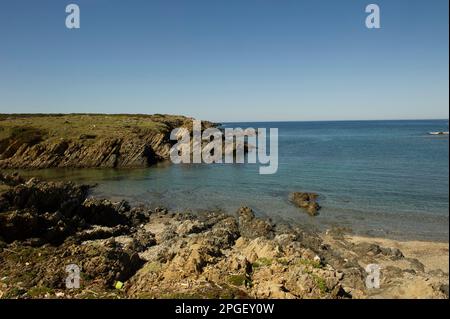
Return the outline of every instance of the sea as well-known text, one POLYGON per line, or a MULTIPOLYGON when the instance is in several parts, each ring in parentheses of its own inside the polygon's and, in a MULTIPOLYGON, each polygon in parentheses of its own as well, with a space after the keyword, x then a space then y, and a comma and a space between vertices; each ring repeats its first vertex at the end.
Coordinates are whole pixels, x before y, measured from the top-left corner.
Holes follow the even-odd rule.
POLYGON ((282 221, 322 231, 336 227, 355 234, 406 240, 425 240, 449 242, 449 135, 429 135, 434 131, 448 131, 448 120, 400 120, 396 121, 364 121, 223 123, 224 127, 278 128, 279 138, 278 173, 270 175, 259 175, 259 164, 175 164, 164 162, 145 169, 52 169, 25 172, 31 175, 37 175, 51 179, 64 179, 97 184, 91 195, 117 200, 126 199, 134 205, 144 204, 152 207, 163 206, 178 212, 196 212, 211 210, 234 214, 240 206, 250 206, 257 215, 278 222, 282 221), (290 203, 289 194, 296 191, 318 192, 321 209, 318 216, 312 217, 290 203))

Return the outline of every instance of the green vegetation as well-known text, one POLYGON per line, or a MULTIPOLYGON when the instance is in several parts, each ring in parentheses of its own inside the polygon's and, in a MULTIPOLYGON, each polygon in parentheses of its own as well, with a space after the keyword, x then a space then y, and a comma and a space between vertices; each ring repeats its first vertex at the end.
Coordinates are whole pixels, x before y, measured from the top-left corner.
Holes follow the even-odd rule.
POLYGON ((142 270, 144 272, 149 272, 156 273, 160 272, 162 268, 162 264, 158 262, 150 262, 146 263, 142 270))
POLYGON ((263 258, 260 258, 253 263, 252 266, 253 269, 257 269, 263 267, 269 266, 274 262, 271 259, 262 257, 263 258))
POLYGON ((228 282, 233 285, 238 286, 243 286, 250 287, 252 286, 252 282, 250 278, 246 275, 230 275, 228 278, 228 282))
POLYGON ((17 298, 24 294, 26 291, 23 290, 25 289, 14 287, 10 289, 2 296, 2 299, 12 299, 17 298))
POLYGON ((322 268, 322 266, 319 262, 307 259, 299 259, 296 263, 300 265, 309 266, 313 268, 322 268))
POLYGON ((44 139, 49 140, 58 140, 68 138, 94 140, 98 138, 114 136, 121 136, 133 133, 143 133, 151 131, 166 132, 172 123, 178 126, 182 125, 187 118, 182 116, 166 115, 141 115, 119 114, 110 115, 108 114, 0 114, 0 141, 9 138, 14 138, 26 143, 37 143, 44 139))
POLYGON ((48 294, 49 295, 53 294, 54 293, 53 289, 43 286, 36 286, 38 287, 34 287, 28 290, 27 295, 33 298, 36 298, 43 297, 48 294))
POLYGON ((280 258, 276 260, 278 261, 277 262, 282 265, 287 266, 290 264, 289 260, 288 260, 285 258, 280 258))
POLYGON ((325 293, 329 291, 328 290, 325 279, 315 274, 311 274, 315 283, 321 292, 321 293, 325 293))

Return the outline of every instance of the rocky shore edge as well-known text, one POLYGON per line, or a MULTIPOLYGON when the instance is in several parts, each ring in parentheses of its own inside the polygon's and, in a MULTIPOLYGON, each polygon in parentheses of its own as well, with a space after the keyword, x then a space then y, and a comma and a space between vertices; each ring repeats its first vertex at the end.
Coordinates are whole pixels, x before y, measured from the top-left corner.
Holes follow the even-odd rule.
MULTIPOLYGON (((172 129, 183 127, 192 133, 192 124, 193 118, 182 116, 157 114, 153 115, 125 114, 112 115, 104 114, 0 114, 0 168, 7 169, 78 168, 143 168, 169 159, 170 149, 175 142, 170 139, 172 129)), ((220 124, 202 120, 202 128, 216 127, 220 124)))
POLYGON ((373 243, 352 241, 335 229, 324 234, 314 233, 298 225, 278 223, 256 217, 251 208, 242 206, 233 217, 216 211, 194 214, 169 212, 166 208, 132 207, 125 201, 117 202, 90 197, 90 185, 78 185, 71 182, 49 182, 34 178, 26 180, 17 175, 0 174, 0 298, 286 298, 448 298, 448 273, 438 269, 429 270, 417 259, 406 256, 399 249, 384 247, 373 243), (366 284, 367 274, 364 267, 369 264, 378 264, 381 268, 380 289, 367 289, 366 284), (67 289, 66 284, 66 265, 75 264, 81 269, 79 289, 67 289))

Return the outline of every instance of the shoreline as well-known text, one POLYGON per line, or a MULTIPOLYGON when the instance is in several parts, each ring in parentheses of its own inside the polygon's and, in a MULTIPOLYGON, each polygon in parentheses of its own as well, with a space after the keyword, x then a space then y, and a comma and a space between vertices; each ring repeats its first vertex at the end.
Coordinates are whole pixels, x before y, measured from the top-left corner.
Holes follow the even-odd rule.
MULTIPOLYGON (((158 114, 152 115, 65 114, 47 115, 2 114, 0 118, 0 167, 12 167, 4 172, 17 170, 25 176, 40 176, 47 180, 68 180, 83 183, 99 182, 99 195, 104 198, 114 197, 136 203, 154 204, 176 210, 210 210, 216 207, 232 214, 242 205, 249 205, 261 216, 304 222, 321 230, 335 226, 351 229, 355 234, 404 240, 448 241, 448 182, 442 174, 447 165, 432 170, 431 178, 420 178, 413 182, 401 182, 405 176, 416 177, 425 176, 417 170, 404 172, 396 178, 393 174, 405 165, 391 164, 376 169, 367 163, 360 167, 333 170, 340 162, 353 163, 353 159, 348 156, 336 158, 337 162, 328 160, 329 155, 311 156, 316 154, 322 154, 328 143, 337 137, 339 142, 341 129, 352 129, 350 136, 357 137, 361 128, 325 126, 317 125, 310 127, 279 125, 286 135, 280 138, 280 146, 287 159, 279 176, 266 180, 268 187, 258 188, 261 181, 253 176, 250 168, 234 165, 230 170, 213 167, 209 171, 190 166, 188 176, 167 160, 169 147, 175 142, 169 140, 170 130, 179 125, 191 129, 191 117, 158 114), (314 192, 320 195, 321 213, 309 222, 297 208, 288 203, 289 192, 314 192), (301 165, 294 164, 302 160, 298 153, 299 147, 305 147, 305 153, 312 157, 301 165), (215 189, 205 204, 201 195, 195 194, 196 189, 205 192, 215 189), (333 178, 322 172, 329 164, 333 178), (122 189, 125 179, 134 180, 122 189), (437 176, 441 176, 437 183, 429 184, 437 176), (372 178, 369 185, 364 182, 367 176, 372 178), (431 197, 434 203, 421 199, 431 197), (289 136, 299 136, 290 142, 289 136), (232 190, 238 185, 242 190, 232 190), (358 175, 352 180, 353 173, 358 175), (221 190, 223 186, 230 189, 221 190)), ((429 152, 427 142, 413 154, 436 154, 442 147, 429 152)), ((433 129, 427 127, 414 127, 414 136, 433 129)), ((351 149, 360 149, 359 139, 352 138, 351 149)), ((398 130, 398 135, 410 139, 408 131, 398 130)), ((407 166, 414 164, 412 156, 403 159, 407 166)), ((370 154, 383 154, 383 148, 375 148, 370 154)), ((380 145, 389 145, 390 138, 386 136, 380 145)), ((380 164, 386 162, 390 158, 379 157, 380 164)), ((418 167, 425 167, 430 161, 418 163, 418 167)), ((205 127, 218 124, 202 121, 205 127)), ((367 161, 365 155, 354 163, 367 161)), ((396 150, 400 145, 396 144, 389 147, 396 150)), ((349 147, 339 143, 335 147, 349 147)), ((368 143, 375 140, 369 135, 368 143)))
POLYGON ((320 299, 373 298, 448 298, 448 265, 442 263, 443 250, 448 254, 448 245, 435 243, 400 242, 347 235, 335 230, 322 235, 303 226, 286 223, 275 223, 270 220, 256 217, 251 208, 241 206, 234 216, 216 212, 203 212, 198 214, 176 213, 163 208, 132 207, 125 201, 118 202, 88 197, 89 186, 63 182, 47 182, 33 178, 25 180, 18 176, 2 176, 3 183, 10 185, 0 193, 0 294, 1 298, 233 298, 320 299), (379 289, 368 289, 365 285, 365 266, 373 263, 381 265, 381 285, 379 289), (69 289, 64 286, 67 275, 64 268, 69 264, 79 265, 82 270, 81 289, 69 289))
POLYGON ((405 240, 396 240, 387 238, 369 237, 354 235, 345 235, 346 239, 353 243, 362 243, 367 242, 383 246, 395 248, 400 250, 404 253, 405 257, 418 259, 425 267, 425 271, 441 270, 447 273, 449 272, 449 242, 431 241, 405 240))
MULTIPOLYGON (((269 211, 262 211, 258 210, 261 214, 257 216, 264 218, 272 218, 283 223, 295 223, 300 225, 305 221, 309 227, 314 227, 317 232, 324 232, 335 227, 344 229, 346 233, 351 235, 372 238, 382 238, 402 242, 415 241, 422 242, 449 243, 449 237, 444 234, 430 237, 420 233, 419 234, 410 232, 406 234, 399 230, 386 232, 385 235, 371 234, 374 232, 363 225, 364 229, 358 228, 358 225, 348 225, 348 222, 343 222, 336 218, 328 216, 330 208, 324 207, 320 214, 309 219, 305 217, 307 214, 300 209, 293 207, 297 214, 286 216, 279 215, 275 216, 271 216, 269 211)), ((104 173, 109 176, 112 170, 120 175, 155 169, 153 166, 148 168, 124 168, 116 169, 94 168, 54 168, 35 170, 37 169, 9 169, 1 170, 6 173, 11 174, 17 173, 26 178, 36 177, 41 178, 47 181, 73 181, 77 183, 91 183, 86 177, 89 172, 104 173), (83 173, 81 175, 73 174, 75 172, 83 173)), ((188 212, 216 210, 232 215, 238 209, 240 205, 236 205, 231 209, 221 206, 209 205, 216 207, 213 209, 206 207, 192 207, 188 205, 180 207, 176 205, 172 206, 166 202, 157 202, 154 204, 145 200, 114 194, 110 195, 106 192, 97 192, 97 187, 92 187, 93 192, 92 197, 117 201, 125 200, 134 206, 138 206, 142 205, 151 207, 155 207, 159 206, 166 207, 175 212, 188 212)), ((279 199, 282 204, 289 201, 283 197, 288 197, 289 192, 284 196, 279 199)), ((102 181, 94 180, 91 182, 97 186, 101 185, 102 181)), ((243 205, 248 204, 243 201, 243 205)), ((355 211, 351 214, 355 215, 355 211)))

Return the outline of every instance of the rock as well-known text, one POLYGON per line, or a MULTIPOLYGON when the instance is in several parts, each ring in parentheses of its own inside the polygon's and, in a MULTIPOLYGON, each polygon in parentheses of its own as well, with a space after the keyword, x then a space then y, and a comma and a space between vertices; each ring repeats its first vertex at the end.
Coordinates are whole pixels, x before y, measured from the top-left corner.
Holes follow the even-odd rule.
POLYGON ((33 179, 24 184, 20 184, 0 194, 0 234, 8 244, 15 240, 34 240, 28 243, 33 246, 46 243, 60 244, 68 237, 78 232, 78 240, 88 240, 112 237, 127 233, 129 225, 144 221, 145 217, 140 216, 136 211, 132 212, 127 202, 112 203, 106 200, 90 199, 86 200, 89 185, 78 185, 68 182, 46 182, 33 179), (103 228, 96 228, 91 226, 106 226, 103 228))
MULTIPOLYGON (((185 127, 192 131, 192 119, 180 116, 131 115, 127 118, 119 118, 109 117, 109 127, 107 135, 101 128, 105 125, 92 124, 87 126, 86 120, 92 123, 101 122, 105 116, 95 115, 54 115, 47 120, 53 122, 49 130, 54 131, 64 131, 64 140, 52 138, 52 134, 47 134, 44 123, 46 115, 42 115, 37 125, 45 128, 39 129, 28 127, 24 127, 19 114, 10 119, 11 123, 17 120, 17 127, 13 128, 9 137, 0 140, 0 168, 34 168, 38 169, 58 167, 71 168, 89 168, 147 167, 160 161, 169 159, 171 146, 170 133, 174 128, 185 127), (144 125, 123 125, 123 121, 134 123, 140 122, 144 125), (66 127, 69 125, 78 127, 72 131, 66 127), (65 118, 71 118, 70 122, 65 118)), ((202 121, 204 127, 216 127, 214 123, 202 121)), ((33 117, 27 119, 32 121, 33 117)))
POLYGON ((404 258, 404 256, 402 252, 399 249, 395 248, 381 248, 383 254, 390 257, 393 260, 398 260, 404 258))
POLYGON ((22 209, 27 208, 34 209, 41 213, 48 212, 48 211, 53 212, 57 210, 61 210, 68 211, 79 204, 86 198, 89 187, 88 185, 76 185, 70 182, 43 182, 35 179, 30 183, 18 185, 4 193, 0 194, 0 210, 13 209, 22 209))
POLYGON ((97 136, 93 134, 81 134, 79 138, 79 139, 83 140, 88 139, 95 139, 97 136))
POLYGON ((290 194, 290 201, 300 208, 305 209, 308 214, 312 216, 318 215, 318 212, 321 208, 319 204, 317 202, 318 196, 319 195, 315 193, 301 192, 294 192, 290 194))
POLYGON ((96 278, 104 283, 104 287, 111 287, 115 281, 127 281, 143 264, 143 262, 136 253, 115 247, 113 248, 100 248, 94 245, 95 246, 80 246, 73 249, 73 255, 77 254, 81 257, 84 256, 88 257, 79 261, 81 261, 80 265, 85 273, 92 278, 96 278))
POLYGON ((4 174, 0 172, 0 182, 6 184, 4 185, 12 186, 16 186, 24 183, 25 181, 18 173, 8 174, 4 174))
POLYGON ((125 225, 118 225, 113 227, 98 226, 94 226, 91 228, 87 229, 80 232, 75 235, 79 240, 84 241, 90 240, 103 239, 120 236, 129 232, 129 227, 125 225))
POLYGON ((443 284, 441 285, 440 285, 439 289, 448 299, 449 297, 449 284, 443 284))
POLYGON ((154 234, 151 233, 144 230, 139 230, 133 235, 133 239, 131 245, 129 246, 129 250, 137 252, 141 252, 156 244, 156 240, 154 234))
MULTIPOLYGON (((164 209, 152 211, 144 207, 131 207, 126 201, 116 202, 92 198, 86 199, 87 191, 71 183, 52 183, 35 180, 13 186, 0 196, 4 210, 0 210, 0 279, 0 291, 4 298, 39 298, 55 296, 59 298, 238 298, 341 298, 382 296, 369 293, 365 287, 366 272, 359 263, 383 262, 383 284, 388 288, 399 280, 421 282, 416 295, 443 297, 448 289, 448 278, 441 273, 425 273, 420 261, 404 258, 401 251, 368 243, 353 244, 348 241, 320 235, 299 225, 274 225, 269 221, 257 217, 249 207, 241 207, 234 217, 218 212, 207 212, 196 214, 171 213, 164 209), (65 289, 66 265, 77 264, 82 272, 80 290, 65 289), (125 283, 123 289, 113 289, 118 281, 125 283), (51 204, 46 197, 54 199, 51 204)), ((388 293, 401 296, 402 289, 388 293)))
POLYGON ((186 220, 179 225, 176 230, 176 233, 181 236, 189 235, 190 234, 197 233, 201 232, 206 228, 204 224, 196 220, 186 220))
POLYGON ((122 209, 122 203, 113 203, 108 200, 102 200, 91 198, 83 202, 79 215, 79 216, 87 221, 90 224, 106 226, 111 227, 121 224, 128 224, 129 221, 123 213, 119 210, 122 209))
POLYGON ((237 212, 239 224, 239 230, 240 234, 244 237, 250 238, 265 237, 270 238, 268 237, 273 237, 272 225, 268 222, 260 219, 255 218, 254 213, 251 208, 245 207, 241 207, 237 212))
POLYGON ((358 244, 357 243, 354 247, 354 250, 360 254, 363 255, 367 255, 374 256, 382 253, 382 250, 380 246, 376 244, 363 242, 358 244))
POLYGON ((425 271, 425 267, 418 259, 414 258, 406 258, 406 259, 410 264, 413 270, 421 272, 423 272, 425 271))

